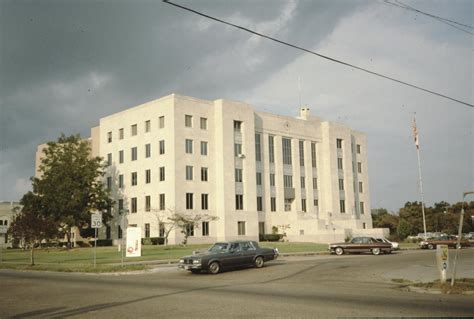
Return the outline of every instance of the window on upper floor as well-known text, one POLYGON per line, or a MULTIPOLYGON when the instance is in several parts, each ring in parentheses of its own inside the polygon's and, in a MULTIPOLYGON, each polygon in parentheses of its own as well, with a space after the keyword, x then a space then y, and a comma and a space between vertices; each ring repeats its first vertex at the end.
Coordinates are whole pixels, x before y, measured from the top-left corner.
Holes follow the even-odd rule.
POLYGON ((166 194, 162 193, 160 194, 159 195, 159 209, 161 210, 165 210, 166 206, 164 205, 166 205, 165 200, 165 195, 166 194))
POLYGON ((301 176, 300 179, 300 185, 302 189, 305 189, 306 188, 305 183, 305 177, 301 176))
POLYGON ((313 189, 317 189, 318 188, 317 185, 317 178, 315 177, 313 177, 312 181, 313 179, 313 189))
POLYGON ((159 170, 160 174, 159 172, 159 181, 165 181, 165 167, 160 167, 159 170))
POLYGON ((341 179, 340 177, 339 182, 339 190, 344 190, 344 179, 341 179))
POLYGON ((192 115, 185 115, 185 127, 191 127, 193 126, 192 123, 193 125, 192 120, 192 115))
POLYGON ((306 203, 306 199, 302 199, 301 201, 302 211, 305 212, 307 211, 306 203))
POLYGON ((236 198, 235 202, 236 206, 235 205, 237 211, 238 210, 243 210, 243 195, 241 194, 236 194, 235 198, 236 198))
POLYGON ((165 118, 164 116, 160 116, 159 119, 159 128, 161 129, 165 127, 165 118))
POLYGON ((146 158, 150 158, 151 156, 151 144, 146 144, 145 147, 145 156, 146 158))
POLYGON ((191 181, 193 180, 193 166, 186 166, 186 180, 191 181))
POLYGON ((300 140, 299 143, 299 156, 300 166, 303 167, 304 167, 304 141, 300 140))
POLYGON ((262 184, 262 174, 261 172, 257 172, 256 175, 256 184, 259 186, 263 185, 262 184))
POLYGON ((194 153, 193 152, 193 140, 189 139, 186 139, 185 142, 185 153, 190 154, 194 153))
POLYGON ((284 178, 284 187, 287 188, 293 188, 292 176, 290 175, 285 175, 283 176, 284 178))
POLYGON ((359 162, 357 163, 358 169, 358 173, 362 173, 362 166, 361 162, 359 162))
POLYGON ((345 200, 340 200, 340 211, 341 213, 345 213, 345 200))
POLYGON ((204 141, 201 141, 201 155, 206 156, 208 155, 208 142, 204 141))
POLYGON ((246 222, 244 221, 238 221, 238 235, 241 236, 247 235, 246 234, 246 228, 245 226, 246 222))
POLYGON ((159 143, 159 154, 161 155, 165 154, 165 142, 164 140, 160 140, 159 143))
POLYGON ((311 151, 312 167, 315 168, 316 168, 317 163, 316 158, 316 143, 311 143, 311 151))
POLYGON ((290 138, 282 138, 282 140, 283 164, 292 165, 291 140, 290 138))
POLYGON ((271 197, 270 200, 271 212, 275 212, 276 210, 276 197, 271 197))
POLYGON ((131 159, 132 161, 136 161, 137 159, 137 147, 132 147, 131 150, 131 159))
POLYGON ((361 152, 361 145, 359 144, 358 143, 356 147, 357 150, 357 154, 360 154, 361 152))
POLYGON ((108 132, 107 135, 107 139, 108 143, 112 143, 112 132, 108 132))
POLYGON ((275 175, 274 173, 270 173, 270 186, 275 186, 275 175))
POLYGON ((131 175, 131 184, 132 186, 136 186, 138 182, 137 178, 138 180, 137 172, 132 172, 131 175))
POLYGON ((186 193, 186 209, 191 210, 193 209, 193 193, 186 193))
POLYGON ((336 139, 336 143, 337 149, 342 149, 342 139, 336 139))
POLYGON ((209 204, 208 202, 209 196, 208 194, 201 194, 201 209, 204 210, 208 210, 209 204))
POLYGON ((145 195, 145 210, 146 212, 150 212, 151 210, 151 196, 147 195, 146 197, 145 195))
POLYGON ((235 171, 235 182, 240 183, 243 181, 242 173, 242 169, 240 168, 236 168, 235 171))
POLYGON ((113 154, 109 153, 107 155, 107 166, 111 166, 112 164, 112 155, 113 154))
POLYGON ((255 134, 255 147, 256 157, 256 161, 258 161, 258 162, 262 160, 261 147, 261 135, 259 134, 255 134))
POLYGON ((121 128, 119 130, 119 138, 120 140, 124 139, 124 130, 125 129, 121 128))
POLYGON ((200 120, 200 128, 203 130, 207 130, 207 118, 201 117, 200 120))
POLYGON ((362 193, 363 193, 363 182, 359 182, 359 192, 362 193))
POLYGON ((145 178, 146 176, 145 180, 146 184, 152 183, 151 182, 151 171, 152 170, 149 169, 145 170, 145 178))
POLYGON ((262 196, 257 196, 257 211, 263 211, 263 200, 262 196))
POLYGON ((121 150, 119 152, 119 162, 120 164, 124 162, 124 152, 125 151, 121 150))
POLYGON ((241 132, 241 130, 242 122, 240 121, 234 120, 234 131, 237 132, 241 132))
POLYGON ((137 213, 137 199, 138 198, 135 197, 131 198, 131 213, 137 213))
POLYGON ((274 163, 275 162, 274 153, 274 136, 270 135, 269 135, 269 161, 270 163, 274 163))
POLYGON ((208 168, 206 167, 201 167, 201 181, 208 181, 208 168))
POLYGON ((152 121, 148 120, 146 121, 145 122, 145 133, 150 132, 151 130, 151 122, 152 121))
POLYGON ((337 158, 337 165, 339 170, 342 170, 343 168, 343 159, 341 158, 337 158))
POLYGON ((135 125, 131 125, 131 136, 136 136, 137 134, 137 124, 133 124, 135 125))

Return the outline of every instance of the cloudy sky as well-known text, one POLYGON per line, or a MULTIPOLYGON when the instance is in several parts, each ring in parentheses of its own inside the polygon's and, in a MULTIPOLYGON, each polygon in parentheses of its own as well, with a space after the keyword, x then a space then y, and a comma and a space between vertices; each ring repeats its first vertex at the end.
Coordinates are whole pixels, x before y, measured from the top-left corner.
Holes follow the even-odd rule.
MULTIPOLYGON (((198 16, 159 1, 47 1, 0 1, 0 143, 0 200, 18 200, 30 187, 29 179, 34 173, 34 159, 37 144, 56 139, 61 132, 89 137, 90 128, 98 124, 99 118, 174 92, 205 99, 226 98, 250 103, 258 110, 292 116, 298 115, 299 93, 303 104, 309 105, 312 114, 328 120, 340 122, 367 133, 369 144, 369 167, 372 208, 383 207, 396 212, 407 201, 419 200, 417 158, 412 135, 412 118, 415 111, 420 135, 424 190, 427 206, 442 200, 453 202, 460 200, 463 191, 474 190, 473 131, 473 108, 354 70, 198 16), (301 92, 298 88, 298 77, 301 83, 301 92)), ((426 16, 388 4, 383 1, 329 1, 174 0, 178 3, 311 50, 448 95, 473 105, 473 36, 426 16)), ((473 26, 473 1, 409 1, 405 2, 419 10, 473 26)), ((464 27, 472 34, 474 29, 464 27)))

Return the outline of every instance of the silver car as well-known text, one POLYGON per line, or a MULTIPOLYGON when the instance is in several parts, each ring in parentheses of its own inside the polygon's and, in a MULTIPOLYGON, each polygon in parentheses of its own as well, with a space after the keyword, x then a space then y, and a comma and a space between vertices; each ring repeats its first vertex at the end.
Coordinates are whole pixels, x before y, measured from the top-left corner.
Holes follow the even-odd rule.
POLYGON ((376 240, 381 242, 388 243, 392 245, 392 250, 398 250, 399 248, 399 243, 397 242, 389 241, 388 239, 384 238, 377 238, 376 240))

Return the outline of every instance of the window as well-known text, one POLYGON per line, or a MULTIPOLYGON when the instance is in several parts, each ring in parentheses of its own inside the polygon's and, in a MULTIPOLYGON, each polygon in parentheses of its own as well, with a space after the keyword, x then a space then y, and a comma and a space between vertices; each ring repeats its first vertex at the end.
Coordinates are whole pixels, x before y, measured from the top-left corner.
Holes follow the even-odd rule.
POLYGON ((242 182, 242 169, 236 168, 235 171, 235 182, 242 182))
POLYGON ((145 196, 145 210, 146 212, 150 212, 151 208, 151 196, 145 196))
POLYGON ((201 141, 201 155, 206 156, 208 155, 208 142, 204 141, 201 141))
POLYGON ((293 200, 287 199, 286 198, 284 203, 285 205, 285 211, 291 211, 292 201, 293 200))
POLYGON ((287 188, 293 188, 292 177, 291 175, 284 175, 284 187, 287 188))
POLYGON ((137 147, 133 147, 132 149, 131 147, 131 159, 132 161, 136 161, 137 159, 137 147))
POLYGON ((304 229, 300 229, 299 232, 300 235, 304 235, 304 229))
POLYGON ((245 235, 246 233, 245 226, 245 222, 243 221, 238 221, 238 235, 241 236, 245 235))
POLYGON ((302 199, 301 201, 302 211, 305 212, 307 211, 306 204, 306 199, 302 199))
POLYGON ((131 184, 132 186, 136 186, 137 184, 137 172, 132 172, 131 175, 131 184))
POLYGON ((151 171, 152 170, 149 169, 145 170, 145 176, 146 184, 152 183, 151 182, 151 171))
POLYGON ((311 155, 312 163, 312 167, 315 168, 317 163, 316 160, 316 143, 311 143, 311 155))
POLYGON ((356 149, 357 150, 357 154, 360 154, 361 152, 361 148, 360 144, 357 144, 356 149))
POLYGON ((257 172, 256 175, 256 184, 258 185, 262 185, 262 174, 261 172, 257 172))
POLYGON ((119 130, 119 138, 120 140, 124 139, 124 130, 125 129, 121 128, 119 130))
POLYGON ((107 139, 108 143, 111 143, 112 141, 112 132, 108 132, 107 135, 107 139))
POLYGON ((241 194, 237 194, 235 198, 236 198, 236 210, 243 210, 243 195, 241 194))
POLYGON ((137 124, 135 124, 131 126, 131 136, 136 136, 137 134, 137 124))
POLYGON ((365 213, 364 208, 364 202, 360 202, 359 205, 360 203, 360 213, 363 214, 365 213))
POLYGON ((341 213, 345 213, 345 200, 340 200, 340 211, 341 213))
POLYGON ((190 180, 189 181, 193 180, 193 167, 191 166, 186 166, 186 180, 190 180))
POLYGON ((317 189, 317 178, 315 177, 313 177, 313 189, 317 189))
POLYGON ((276 211, 276 199, 275 197, 271 197, 270 200, 271 207, 271 211, 274 212, 276 211))
POLYGON ((122 214, 124 209, 124 201, 123 199, 119 199, 118 202, 118 210, 119 214, 122 214))
POLYGON ((202 222, 202 236, 209 236, 209 222, 202 222))
POLYGON ((147 158, 151 157, 151 144, 146 144, 145 147, 145 157, 147 158))
POLYGON ((363 222, 363 229, 366 229, 366 224, 367 223, 363 222))
POLYGON ((315 207, 319 206, 319 202, 318 199, 314 199, 313 202, 314 206, 317 206, 315 207))
POLYGON ((269 161, 270 163, 274 163, 274 136, 270 135, 269 138, 269 161))
POLYGON ((161 155, 165 154, 165 142, 164 140, 160 140, 159 143, 159 154, 161 155))
POLYGON ((303 189, 305 189, 305 177, 301 176, 303 177, 300 177, 300 182, 302 190, 303 189))
POLYGON ((110 190, 111 190, 112 186, 112 177, 107 177, 107 189, 110 190))
POLYGON ((194 236, 194 225, 192 224, 187 224, 185 227, 186 234, 189 236, 194 236))
POLYGON ((145 238, 149 238, 150 236, 150 225, 151 224, 147 223, 145 225, 145 238))
POLYGON ((164 237, 165 235, 165 224, 162 222, 160 222, 159 225, 159 237, 164 237))
POLYGON ((145 131, 146 133, 151 131, 151 124, 150 120, 146 120, 148 121, 145 121, 145 131))
POLYGON ((255 147, 256 157, 256 161, 261 161, 261 135, 259 134, 255 134, 255 147))
POLYGON ((131 197, 131 213, 136 213, 137 211, 137 198, 133 197, 132 199, 131 197))
POLYGON ((200 128, 204 130, 207 130, 207 118, 201 117, 200 120, 200 128))
POLYGON ((159 181, 165 181, 165 167, 160 167, 159 170, 160 174, 159 172, 159 181))
POLYGON ((359 182, 359 192, 362 193, 363 193, 363 182, 359 182))
POLYGON ((123 234, 122 233, 122 229, 120 225, 119 224, 117 229, 118 235, 118 239, 122 239, 123 234))
POLYGON ((206 167, 202 167, 201 170, 201 181, 208 181, 208 168, 206 167))
POLYGON ((125 151, 121 150, 119 152, 119 163, 123 163, 124 161, 124 152, 125 151))
POLYGON ((336 139, 336 143, 337 149, 342 149, 342 139, 336 139))
POLYGON ((166 205, 165 200, 165 195, 166 194, 162 193, 160 194, 159 195, 159 209, 161 210, 165 210, 166 205))
POLYGON ((204 210, 208 210, 208 196, 209 198, 208 194, 201 194, 201 209, 204 210))
POLYGON ((299 154, 300 166, 303 167, 304 167, 304 141, 301 141, 300 139, 299 144, 299 154))
POLYGON ((186 209, 190 210, 193 209, 193 193, 186 193, 186 209))
POLYGON ((185 115, 185 127, 192 127, 192 116, 190 115, 185 115))
POLYGON ((274 173, 270 173, 270 186, 275 186, 275 175, 274 173))
POLYGON ((263 211, 263 198, 261 196, 257 196, 257 211, 263 211))
POLYGON ((124 178, 123 174, 120 174, 119 177, 119 183, 118 187, 121 188, 125 187, 124 186, 124 178))
POLYGON ((234 153, 235 157, 238 157, 241 153, 242 155, 242 144, 238 143, 235 143, 234 146, 234 153))
POLYGON ((282 141, 283 162, 283 164, 291 165, 292 164, 291 153, 291 139, 287 138, 283 138, 282 141))
POLYGON ((237 132, 241 132, 241 130, 242 122, 240 121, 235 121, 234 119, 234 131, 237 132))
POLYGON ((358 169, 358 173, 362 173, 362 166, 361 162, 359 162, 357 163, 358 169))
POLYGON ((165 127, 165 118, 164 116, 160 116, 159 119, 159 127, 160 129, 165 127))
POLYGON ((338 158, 337 161, 338 169, 341 170, 343 169, 343 160, 342 158, 338 158))
POLYGON ((339 190, 344 190, 344 179, 339 179, 339 190))
POLYGON ((107 155, 107 166, 111 166, 112 164, 112 155, 113 154, 109 153, 107 155))
POLYGON ((189 139, 186 139, 185 142, 185 152, 188 154, 192 154, 193 152, 193 140, 189 139))
POLYGON ((261 235, 265 234, 265 223, 263 222, 259 222, 259 234, 263 234, 261 235))

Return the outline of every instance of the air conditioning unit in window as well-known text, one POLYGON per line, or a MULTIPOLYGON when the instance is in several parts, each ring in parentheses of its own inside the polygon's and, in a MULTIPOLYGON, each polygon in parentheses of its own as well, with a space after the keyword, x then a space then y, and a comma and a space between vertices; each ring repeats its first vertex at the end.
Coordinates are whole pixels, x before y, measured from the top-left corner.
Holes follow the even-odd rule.
POLYGON ((245 158, 245 155, 243 154, 238 154, 238 156, 236 157, 243 159, 245 158))

